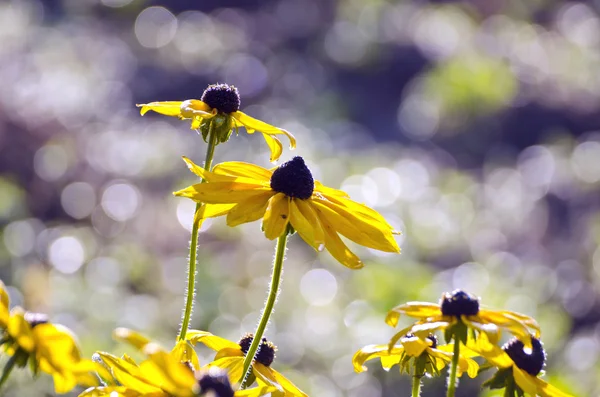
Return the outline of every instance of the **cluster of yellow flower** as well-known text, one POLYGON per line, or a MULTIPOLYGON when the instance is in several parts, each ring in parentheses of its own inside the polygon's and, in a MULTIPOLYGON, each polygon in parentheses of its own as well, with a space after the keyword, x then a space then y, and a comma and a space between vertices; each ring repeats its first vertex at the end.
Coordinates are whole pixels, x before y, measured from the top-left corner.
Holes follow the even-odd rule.
MULTIPOLYGON (((57 393, 66 392, 79 385, 89 388, 79 396, 109 396, 114 397, 161 396, 186 397, 204 395, 220 397, 269 395, 273 396, 302 397, 307 395, 271 366, 275 357, 276 347, 263 336, 277 296, 287 239, 295 233, 318 252, 325 249, 340 263, 352 269, 364 267, 362 261, 349 249, 340 236, 366 247, 392 253, 401 252, 393 236, 398 233, 377 211, 351 200, 345 192, 327 187, 315 180, 302 157, 296 157, 271 170, 243 162, 225 162, 212 167, 215 146, 229 140, 234 130, 244 126, 248 133, 261 132, 270 149, 272 162, 282 155, 282 145, 276 135, 287 135, 292 149, 296 141, 289 132, 250 117, 239 111, 240 99, 236 88, 225 84, 208 86, 201 99, 178 102, 157 102, 140 105, 142 115, 151 110, 161 114, 191 120, 191 128, 197 130, 208 144, 204 168, 184 157, 187 166, 201 181, 173 194, 189 198, 197 203, 191 237, 188 289, 181 331, 173 349, 169 351, 136 332, 122 328, 115 330, 114 339, 127 343, 145 355, 146 359, 138 364, 128 355, 118 356, 98 351, 91 360, 82 359, 73 334, 62 326, 51 324, 42 316, 24 312, 19 308, 9 309, 8 293, 1 285, 0 327, 4 330, 1 342, 10 358, 0 381, 0 387, 16 364, 22 368, 28 361, 35 375, 39 370, 52 375, 57 393), (262 228, 266 237, 277 242, 271 286, 261 321, 255 333, 244 335, 238 343, 203 331, 188 329, 194 297, 197 236, 200 225, 205 218, 225 216, 228 226, 234 226, 262 219, 262 228), (211 363, 201 366, 194 347, 200 342, 217 353, 211 363)), ((499 370, 489 383, 490 387, 507 389, 510 395, 568 396, 537 377, 544 364, 545 355, 538 338, 540 330, 534 319, 512 312, 481 309, 477 299, 460 290, 443 296, 439 305, 414 302, 396 307, 387 315, 386 323, 395 327, 401 314, 419 318, 416 323, 400 331, 386 345, 370 345, 357 352, 353 361, 357 372, 365 370, 364 362, 379 357, 385 370, 399 363, 401 371, 414 375, 413 396, 419 396, 422 376, 437 375, 451 362, 448 396, 454 396, 456 377, 465 372, 471 377, 477 376, 480 366, 473 358, 480 355, 499 370), (517 337, 501 348, 497 346, 503 328, 517 337), (443 329, 447 345, 439 346, 433 333, 443 329)))

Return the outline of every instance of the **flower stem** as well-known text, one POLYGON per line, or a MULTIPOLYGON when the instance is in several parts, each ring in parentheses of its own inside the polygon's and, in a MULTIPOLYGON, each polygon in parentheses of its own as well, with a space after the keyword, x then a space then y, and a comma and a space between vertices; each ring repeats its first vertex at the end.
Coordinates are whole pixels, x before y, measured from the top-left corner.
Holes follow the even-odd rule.
POLYGON ((450 374, 448 382, 447 397, 454 397, 456 389, 457 373, 457 368, 459 359, 460 347, 460 341, 457 337, 454 342, 453 356, 451 366, 450 374))
MULTIPOLYGON (((203 204, 197 202, 195 209, 190 241, 189 254, 188 281, 185 303, 185 307, 178 339, 185 340, 186 335, 190 322, 193 309, 195 294, 195 281, 197 262, 197 256, 198 234, 200 226, 200 220, 197 215, 203 204)), ((217 135, 214 130, 212 121, 209 126, 209 140, 206 153, 204 165, 205 170, 210 171, 214 155, 215 148, 217 144, 217 135)), ((203 179, 201 183, 205 182, 203 179)))
POLYGON ((419 376, 413 376, 412 387, 412 397, 418 397, 420 396, 421 382, 421 377, 419 376))
POLYGON ((247 385, 245 384, 251 370, 251 366, 269 321, 278 294, 281 277, 282 269, 289 230, 289 225, 286 230, 278 239, 276 248, 276 252, 271 279, 270 289, 261 318, 250 347, 249 348, 244 361, 242 381, 239 389, 244 389, 247 385))

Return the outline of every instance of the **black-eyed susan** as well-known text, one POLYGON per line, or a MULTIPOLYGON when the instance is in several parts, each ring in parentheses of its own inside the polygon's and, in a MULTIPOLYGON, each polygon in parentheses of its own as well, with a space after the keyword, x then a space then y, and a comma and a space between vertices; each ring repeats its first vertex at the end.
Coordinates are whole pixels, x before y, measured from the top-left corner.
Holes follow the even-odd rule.
POLYGON ((504 396, 521 396, 525 395, 545 397, 573 397, 546 382, 539 377, 545 364, 546 355, 540 340, 532 335, 531 340, 531 348, 526 348, 522 341, 516 338, 512 338, 501 348, 489 341, 485 334, 476 340, 470 340, 466 347, 485 358, 491 366, 498 368, 496 374, 489 380, 485 382, 483 386, 495 389, 505 389, 504 396))
POLYGON ((525 315, 511 311, 498 311, 480 307, 479 299, 461 290, 456 290, 451 293, 444 293, 438 304, 426 302, 410 302, 398 306, 388 312, 386 319, 388 325, 395 327, 401 315, 407 316, 419 319, 416 323, 398 332, 392 340, 392 344, 408 332, 419 336, 423 336, 436 330, 444 330, 447 342, 455 337, 463 343, 467 342, 467 329, 473 330, 480 334, 486 334, 491 343, 497 343, 501 334, 501 329, 507 330, 527 345, 530 345, 530 331, 534 331, 537 338, 540 333, 540 327, 534 319, 525 315))
MULTIPOLYGON (((242 382, 243 368, 245 356, 253 340, 253 334, 247 334, 242 337, 238 343, 226 339, 212 334, 206 331, 190 330, 185 337, 194 345, 199 342, 217 352, 213 361, 207 367, 217 367, 227 371, 230 378, 242 382)), ((260 348, 254 358, 251 375, 253 381, 246 381, 246 384, 252 384, 255 378, 258 383, 272 386, 277 388, 277 391, 272 392, 273 396, 298 397, 307 397, 307 395, 303 392, 284 376, 272 368, 271 365, 275 358, 275 353, 277 349, 274 344, 263 338, 260 344, 260 348)))
POLYGON ((338 233, 357 243, 367 247, 383 251, 396 253, 400 251, 393 235, 397 233, 378 212, 364 205, 352 201, 345 192, 327 187, 314 180, 310 171, 301 157, 296 157, 274 169, 270 170, 251 164, 242 162, 227 162, 216 165, 211 173, 183 157, 190 170, 207 183, 196 184, 174 193, 177 196, 187 197, 197 202, 206 203, 196 215, 201 219, 227 215, 227 225, 235 226, 263 218, 262 227, 266 237, 273 240, 285 233, 289 225, 311 246, 317 250, 327 249, 334 258, 347 267, 354 269, 364 267, 363 263, 343 242, 338 233))
MULTIPOLYGON (((381 345, 368 345, 356 352, 352 360, 356 373, 366 371, 365 362, 379 357, 383 369, 387 371, 396 364, 400 364, 400 373, 406 373, 419 378, 423 376, 439 376, 442 369, 452 361, 453 353, 453 344, 438 346, 437 338, 431 333, 424 340, 412 334, 407 334, 399 339, 399 344, 394 344, 390 348, 389 344, 381 345)), ((459 376, 465 372, 472 378, 477 376, 479 366, 474 360, 461 354, 458 363, 459 376)))
POLYGON ((261 132, 271 152, 270 161, 276 161, 282 153, 282 144, 274 135, 286 135, 290 141, 290 149, 295 148, 296 142, 294 136, 287 130, 273 126, 249 116, 239 110, 241 101, 237 88, 226 84, 215 84, 209 86, 204 92, 200 100, 194 99, 182 101, 175 101, 155 102, 137 105, 141 110, 142 115, 151 110, 161 114, 191 120, 191 129, 200 130, 206 142, 211 125, 217 138, 217 142, 227 142, 234 128, 238 132, 238 127, 245 127, 248 134, 252 134, 256 131, 261 132))
POLYGON ((10 304, 8 294, 2 281, 0 281, 0 343, 4 352, 10 357, 4 368, 0 381, 0 386, 7 380, 15 365, 22 368, 28 364, 36 376, 40 371, 53 376, 55 391, 59 393, 67 393, 78 385, 87 387, 99 384, 95 373, 104 371, 101 367, 90 360, 82 359, 80 350, 74 334, 67 327, 50 323, 46 315, 35 313, 26 312, 18 306, 9 311, 10 304))
POLYGON ((231 381, 226 372, 208 368, 198 369, 194 361, 180 361, 186 356, 190 357, 188 352, 183 357, 179 346, 169 352, 147 338, 128 329, 120 328, 114 332, 115 338, 129 343, 148 357, 138 365, 133 359, 126 355, 120 358, 108 353, 102 352, 97 353, 98 358, 110 371, 111 377, 103 379, 106 384, 100 387, 92 387, 83 392, 80 397, 120 396, 129 397, 184 397, 203 396, 226 397, 259 397, 277 390, 275 387, 262 384, 255 388, 242 391, 234 392, 231 381))

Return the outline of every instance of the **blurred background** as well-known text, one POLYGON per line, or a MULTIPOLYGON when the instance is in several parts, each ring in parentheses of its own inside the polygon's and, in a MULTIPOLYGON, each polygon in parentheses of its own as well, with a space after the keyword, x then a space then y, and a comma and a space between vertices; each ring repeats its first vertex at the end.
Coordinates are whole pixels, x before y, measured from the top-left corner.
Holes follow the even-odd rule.
MULTIPOLYGON (((310 395, 322 397, 407 396, 411 379, 370 362, 368 373, 354 374, 351 363, 353 352, 367 344, 385 343, 395 331, 383 323, 386 311, 409 300, 437 301, 442 293, 459 287, 480 296, 485 305, 524 312, 540 321, 548 357, 546 379, 576 396, 600 395, 600 1, 575 2, 542 0, 402 1, 370 0, 171 0, 3 0, 0 9, 0 278, 8 285, 12 303, 43 313, 76 331, 87 356, 100 349, 118 354, 131 350, 112 341, 111 332, 116 326, 132 327, 171 348, 178 330, 186 281, 186 262, 193 203, 170 193, 196 181, 179 157, 185 155, 202 163, 206 145, 186 122, 152 113, 141 118, 135 103, 199 98, 208 84, 222 81, 239 87, 243 112, 294 132, 299 149, 284 152, 282 161, 302 154, 318 179, 381 211, 401 231, 402 255, 383 254, 349 244, 366 262, 364 270, 348 271, 325 252, 317 254, 297 237, 292 238, 284 271, 283 287, 267 337, 280 347, 274 366, 310 395)), ((231 229, 218 219, 205 223, 200 237, 198 294, 192 326, 235 340, 256 326, 268 286, 274 243, 263 238, 258 222, 231 229)), ((215 161, 243 160, 269 167, 267 147, 261 138, 243 133, 217 148, 215 161)), ((32 383, 29 371, 16 371, 4 392, 8 396, 51 395, 51 381, 47 375, 32 383)), ((486 376, 461 380, 458 396, 499 396, 479 388, 486 376)), ((446 376, 425 381, 423 396, 442 396, 446 376)), ((198 348, 203 364, 212 359, 212 351, 198 348)))

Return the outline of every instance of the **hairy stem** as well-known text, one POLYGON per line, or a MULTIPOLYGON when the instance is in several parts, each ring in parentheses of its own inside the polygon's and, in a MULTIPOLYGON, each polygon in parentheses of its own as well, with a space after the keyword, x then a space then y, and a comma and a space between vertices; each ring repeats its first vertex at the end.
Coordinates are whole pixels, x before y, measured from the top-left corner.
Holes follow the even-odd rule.
MULTIPOLYGON (((190 322, 193 309, 195 294, 195 280, 197 269, 197 256, 198 234, 200 226, 200 221, 197 216, 198 212, 202 207, 203 203, 197 203, 195 209, 190 241, 189 254, 188 281, 185 303, 185 307, 178 339, 185 340, 186 335, 190 322)), ((204 169, 210 171, 212 164, 215 149, 217 142, 217 136, 214 130, 212 121, 209 126, 209 142, 207 148, 204 165, 204 169)), ((205 182, 203 179, 201 183, 205 182)))
POLYGON ((418 397, 420 396, 421 382, 421 376, 413 376, 412 385, 412 397, 418 397))
POLYGON ((240 388, 243 389, 248 385, 245 384, 248 376, 251 370, 251 366, 271 316, 278 293, 282 270, 289 229, 289 225, 288 228, 278 239, 276 248, 276 252, 271 279, 269 294, 258 326, 251 345, 247 353, 244 361, 242 381, 240 388))

